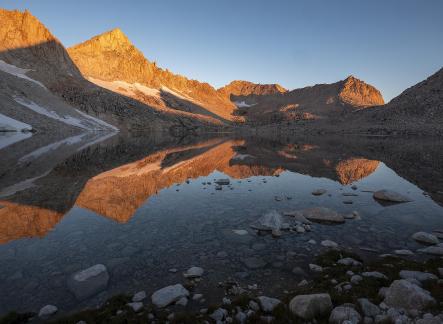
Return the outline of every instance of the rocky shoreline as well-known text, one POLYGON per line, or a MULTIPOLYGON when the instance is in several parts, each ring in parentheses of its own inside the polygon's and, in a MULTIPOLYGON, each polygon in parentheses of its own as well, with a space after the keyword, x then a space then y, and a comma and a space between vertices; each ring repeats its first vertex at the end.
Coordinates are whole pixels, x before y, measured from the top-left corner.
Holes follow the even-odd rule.
MULTIPOLYGON (((183 273, 183 282, 157 290, 150 295, 143 290, 133 295, 120 295, 114 297, 95 309, 88 309, 69 315, 63 314, 57 315, 57 306, 47 305, 40 310, 39 314, 31 313, 23 314, 11 313, 0 319, 0 323, 15 323, 49 321, 56 323, 250 323, 402 323, 436 324, 443 322, 443 261, 441 257, 429 259, 425 262, 411 261, 395 255, 382 255, 374 261, 365 261, 353 253, 335 247, 317 257, 310 266, 312 273, 311 278, 301 280, 296 287, 288 287, 282 296, 264 296, 259 284, 243 286, 232 280, 218 283, 219 287, 224 289, 225 294, 218 304, 207 305, 204 294, 199 293, 199 283, 206 278, 204 268, 192 267, 183 273)), ((78 280, 83 287, 73 285, 73 289, 79 289, 78 293, 93 289, 98 274, 101 282, 106 281, 106 268, 98 265, 74 275, 72 280, 78 280), (88 282, 88 278, 95 277, 94 281, 88 282)))

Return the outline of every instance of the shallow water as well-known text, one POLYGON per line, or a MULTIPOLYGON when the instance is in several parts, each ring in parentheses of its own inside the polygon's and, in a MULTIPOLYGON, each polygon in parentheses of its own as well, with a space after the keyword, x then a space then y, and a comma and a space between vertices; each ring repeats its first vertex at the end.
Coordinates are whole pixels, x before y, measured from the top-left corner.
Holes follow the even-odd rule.
MULTIPOLYGON (((399 249, 416 249, 423 247, 409 237, 415 232, 443 229, 442 187, 443 171, 440 166, 443 146, 437 141, 409 141, 402 147, 402 141, 386 139, 284 139, 260 140, 248 138, 228 139, 224 138, 175 140, 171 139, 124 139, 115 137, 77 151, 62 146, 63 152, 50 151, 23 166, 18 162, 0 172, 0 217, 0 292, 0 315, 10 310, 35 311, 47 304, 53 304, 66 311, 97 305, 116 293, 146 290, 149 296, 154 290, 170 284, 185 283, 182 273, 192 265, 205 268, 205 274, 195 291, 204 293, 207 304, 219 300, 223 293, 217 283, 233 280, 243 285, 258 284, 258 289, 267 295, 278 296, 301 280, 302 276, 293 273, 294 267, 301 267, 309 277, 308 265, 316 255, 325 250, 319 243, 328 239, 367 258, 399 249), (301 234, 286 232, 279 238, 257 233, 249 226, 266 212, 273 210, 284 212, 318 206, 327 207, 345 215, 357 210, 361 217, 339 225, 313 224, 312 231, 301 234), (66 286, 67 279, 72 273, 100 263, 107 267, 110 277, 107 289, 86 300, 78 301, 66 286), (389 188, 411 198, 412 202, 397 204, 381 204, 372 197, 372 191, 389 188), (264 263, 257 269, 248 268, 245 260, 252 257, 259 259, 264 263), (217 191, 214 181, 223 178, 230 179, 230 184, 217 191), (322 188, 328 191, 324 195, 314 196, 311 191, 322 188), (239 235, 233 230, 247 230, 247 235, 239 235), (15 186, 28 180, 28 186, 15 186), (313 239, 316 245, 307 243, 313 239)), ((11 163, 21 159, 16 146, 10 146, 1 157, 11 163)), ((414 258, 427 257, 418 253, 414 258)))

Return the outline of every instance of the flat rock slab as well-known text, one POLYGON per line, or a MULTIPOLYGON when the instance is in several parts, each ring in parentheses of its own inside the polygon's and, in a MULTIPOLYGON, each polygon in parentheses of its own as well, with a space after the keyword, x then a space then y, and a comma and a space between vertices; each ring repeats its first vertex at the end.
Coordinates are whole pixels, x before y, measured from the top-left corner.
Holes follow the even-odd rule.
POLYGON ((413 201, 408 197, 391 190, 381 190, 374 192, 373 196, 375 198, 374 199, 391 202, 398 203, 408 202, 413 201))
POLYGON ((189 297, 189 291, 180 284, 168 286, 154 292, 151 297, 152 303, 156 306, 161 308, 169 305, 178 301, 183 297, 189 297))
POLYGON ((311 221, 317 222, 336 223, 344 223, 345 219, 343 215, 339 214, 335 211, 324 207, 313 207, 315 208, 310 208, 302 210, 302 215, 307 219, 311 221))
POLYGON ((106 268, 103 264, 98 264, 91 267, 77 272, 72 275, 68 278, 67 285, 69 289, 75 296, 78 300, 82 300, 92 296, 106 289, 109 280, 109 276, 108 272, 106 268))

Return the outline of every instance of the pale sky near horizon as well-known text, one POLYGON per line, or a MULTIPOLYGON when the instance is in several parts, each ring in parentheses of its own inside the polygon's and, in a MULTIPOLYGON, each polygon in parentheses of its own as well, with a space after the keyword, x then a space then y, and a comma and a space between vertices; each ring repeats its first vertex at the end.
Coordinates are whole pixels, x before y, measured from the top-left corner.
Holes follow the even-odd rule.
POLYGON ((399 94, 405 89, 428 77, 443 66, 443 0, 378 0, 366 1, 344 0, 307 0, 303 1, 287 0, 228 0, 220 1, 210 0, 164 1, 134 0, 121 1, 89 0, 64 1, 50 0, 0 0, 0 7, 8 9, 28 9, 38 18, 68 47, 108 30, 119 27, 149 60, 157 62, 159 66, 194 79, 207 82, 218 88, 236 79, 262 83, 278 83, 289 89, 298 88, 319 83, 331 83, 345 78, 351 74, 377 87, 387 101, 399 94))

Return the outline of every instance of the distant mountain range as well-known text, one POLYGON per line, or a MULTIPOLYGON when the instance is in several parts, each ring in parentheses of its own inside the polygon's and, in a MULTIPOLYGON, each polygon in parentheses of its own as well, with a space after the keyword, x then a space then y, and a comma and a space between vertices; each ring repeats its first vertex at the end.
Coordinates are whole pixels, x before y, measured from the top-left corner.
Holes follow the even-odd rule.
POLYGON ((217 90, 207 83, 192 80, 159 67, 147 59, 130 41, 120 29, 111 30, 66 50, 59 40, 36 18, 29 12, 11 11, 0 9, 0 119, 0 131, 27 129, 49 132, 104 131, 171 131, 178 133, 227 127, 285 125, 290 129, 299 129, 320 127, 331 131, 344 129, 365 132, 377 130, 414 128, 424 120, 430 120, 438 126, 435 122, 442 120, 442 69, 426 80, 407 90, 386 105, 380 92, 374 87, 352 76, 332 84, 320 84, 299 89, 288 90, 277 84, 257 84, 246 81, 235 81, 217 90))

